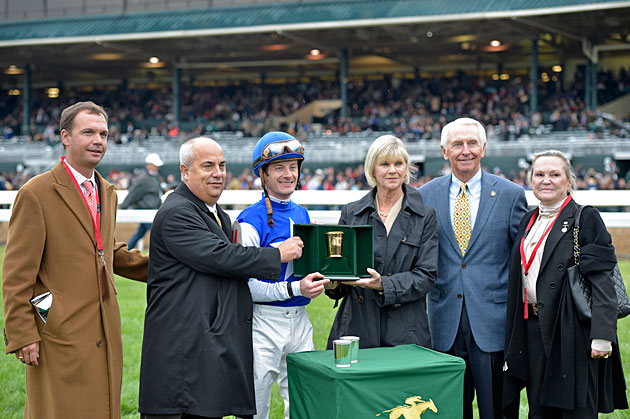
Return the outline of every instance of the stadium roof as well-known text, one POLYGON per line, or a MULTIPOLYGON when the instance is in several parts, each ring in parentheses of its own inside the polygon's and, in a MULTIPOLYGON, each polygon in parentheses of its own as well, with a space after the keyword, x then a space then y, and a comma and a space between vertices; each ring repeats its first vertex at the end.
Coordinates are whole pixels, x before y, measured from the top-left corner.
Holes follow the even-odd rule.
POLYGON ((92 42, 96 40, 119 40, 173 38, 264 32, 283 30, 332 29, 375 25, 388 25, 486 19, 514 18, 605 10, 617 7, 630 7, 630 2, 615 2, 600 0, 525 0, 504 2, 459 0, 453 1, 418 0, 382 0, 285 4, 244 7, 198 9, 102 16, 87 16, 41 20, 12 22, 0 25, 0 45, 54 44, 72 42, 92 42))
MULTIPOLYGON (((454 69, 521 65, 529 62, 530 39, 541 39, 540 59, 559 62, 575 57, 583 57, 581 40, 586 39, 595 44, 612 46, 610 50, 630 48, 630 1, 560 0, 471 1, 467 0, 436 1, 432 0, 351 0, 269 4, 243 7, 194 9, 4 22, 0 24, 0 54, 5 62, 21 67, 28 63, 33 64, 33 82, 83 80, 110 78, 145 78, 150 71, 153 77, 169 77, 174 66, 201 77, 247 75, 288 71, 300 74, 334 72, 338 66, 338 54, 343 49, 349 49, 352 68, 399 69, 419 68, 426 71, 433 68, 454 69), (162 61, 149 65, 147 58, 155 55, 162 61), (315 57, 308 54, 312 48, 320 49, 321 55, 315 57), (496 39, 501 41, 501 46, 489 47, 489 42, 496 39)), ((6 76, 0 76, 0 83, 6 82, 6 76)))

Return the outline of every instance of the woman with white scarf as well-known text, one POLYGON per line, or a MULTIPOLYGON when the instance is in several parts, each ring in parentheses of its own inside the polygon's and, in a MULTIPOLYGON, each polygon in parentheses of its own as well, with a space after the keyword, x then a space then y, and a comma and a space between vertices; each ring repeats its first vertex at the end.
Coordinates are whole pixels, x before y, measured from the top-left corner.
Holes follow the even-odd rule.
POLYGON ((579 206, 572 198, 571 193, 575 187, 575 174, 568 159, 560 151, 550 150, 535 154, 529 176, 533 192, 540 202, 539 206, 528 212, 522 220, 512 254, 508 290, 503 402, 505 414, 510 417, 519 401, 521 388, 526 388, 529 406, 529 418, 597 418, 598 413, 628 408, 625 392, 625 383, 617 341, 617 303, 612 274, 616 259, 610 236, 597 210, 591 207, 583 208, 580 221, 579 242, 581 251, 579 270, 592 286, 592 320, 583 322, 578 319, 567 281, 567 268, 574 265, 573 228, 579 206))

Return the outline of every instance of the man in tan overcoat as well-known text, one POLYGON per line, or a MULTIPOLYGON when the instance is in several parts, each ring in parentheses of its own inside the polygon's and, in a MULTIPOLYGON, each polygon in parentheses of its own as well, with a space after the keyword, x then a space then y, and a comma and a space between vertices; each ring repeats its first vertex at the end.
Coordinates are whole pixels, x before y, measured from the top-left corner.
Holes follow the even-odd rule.
POLYGON ((65 109, 61 116, 60 129, 66 157, 50 170, 32 179, 20 189, 13 207, 2 271, 2 286, 5 322, 4 336, 7 354, 14 353, 19 360, 26 364, 26 390, 25 417, 53 419, 92 418, 121 418, 122 346, 120 317, 113 277, 114 273, 137 280, 146 281, 148 259, 136 251, 128 251, 125 243, 117 243, 114 238, 117 198, 113 187, 93 169, 105 155, 108 132, 107 116, 103 108, 91 102, 80 102, 65 109), (49 291, 53 298, 46 324, 39 318, 30 302, 32 298, 49 291))

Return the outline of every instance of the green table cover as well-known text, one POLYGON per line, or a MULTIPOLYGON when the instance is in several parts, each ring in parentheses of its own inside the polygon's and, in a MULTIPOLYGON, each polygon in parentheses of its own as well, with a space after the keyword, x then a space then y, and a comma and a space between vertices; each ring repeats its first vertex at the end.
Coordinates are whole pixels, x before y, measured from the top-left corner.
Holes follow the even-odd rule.
POLYGON ((463 386, 465 363, 462 359, 414 345, 403 345, 395 347, 359 349, 359 362, 347 368, 335 367, 332 350, 295 353, 287 355, 290 402, 290 414, 292 419, 346 419, 369 418, 405 419, 458 418, 463 417, 463 386), (433 402, 434 408, 429 407, 429 401, 433 402))

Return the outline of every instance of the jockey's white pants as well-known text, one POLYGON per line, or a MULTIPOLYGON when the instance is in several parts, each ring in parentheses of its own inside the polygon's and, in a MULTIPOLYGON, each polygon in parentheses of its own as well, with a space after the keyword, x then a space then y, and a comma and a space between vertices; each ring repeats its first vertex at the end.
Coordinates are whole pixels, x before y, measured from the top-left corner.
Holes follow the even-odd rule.
POLYGON ((289 401, 287 368, 286 357, 289 353, 314 350, 312 334, 313 329, 304 306, 292 307, 281 307, 258 304, 254 304, 252 329, 254 361, 254 382, 257 414, 253 418, 260 419, 265 419, 269 417, 271 395, 273 383, 277 380, 280 394, 284 402, 284 417, 289 419, 289 401))

